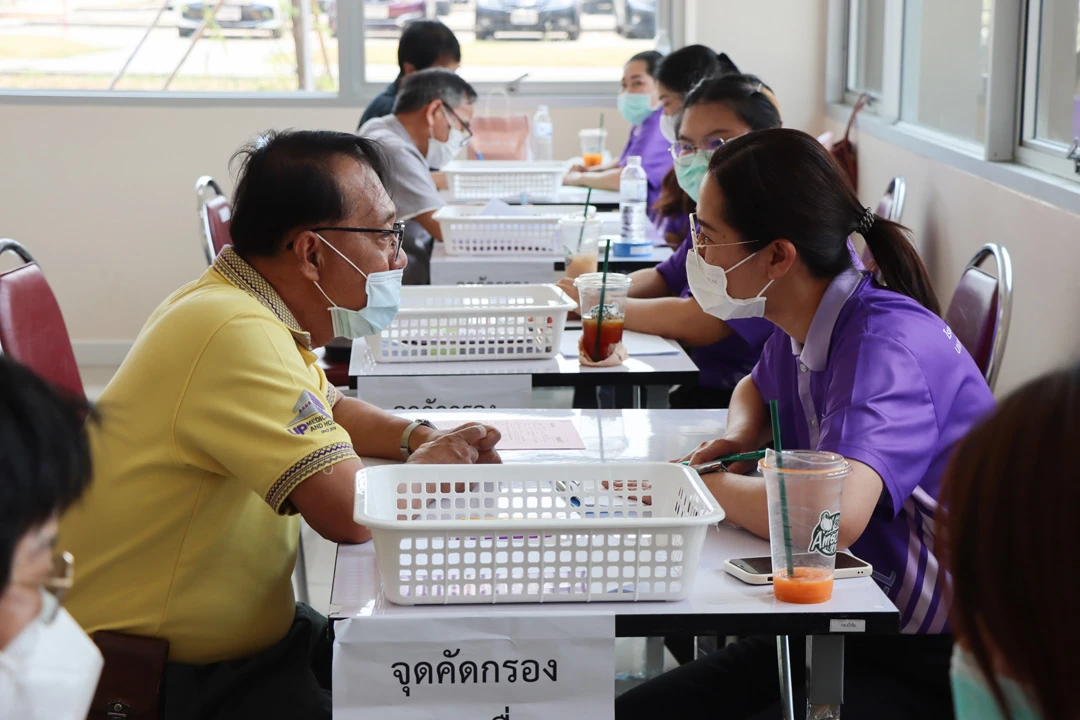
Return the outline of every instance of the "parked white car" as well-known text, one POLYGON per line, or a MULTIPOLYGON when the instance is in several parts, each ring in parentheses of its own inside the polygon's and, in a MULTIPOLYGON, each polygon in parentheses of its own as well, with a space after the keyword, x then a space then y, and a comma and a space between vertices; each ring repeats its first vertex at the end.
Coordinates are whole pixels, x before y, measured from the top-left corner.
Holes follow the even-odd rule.
MULTIPOLYGON (((231 0, 221 5, 213 19, 215 25, 224 30, 266 32, 273 38, 281 38, 285 28, 285 20, 277 0, 231 0)), ((176 11, 178 32, 181 37, 190 37, 202 23, 205 15, 211 12, 216 4, 213 0, 200 2, 178 2, 176 11)))

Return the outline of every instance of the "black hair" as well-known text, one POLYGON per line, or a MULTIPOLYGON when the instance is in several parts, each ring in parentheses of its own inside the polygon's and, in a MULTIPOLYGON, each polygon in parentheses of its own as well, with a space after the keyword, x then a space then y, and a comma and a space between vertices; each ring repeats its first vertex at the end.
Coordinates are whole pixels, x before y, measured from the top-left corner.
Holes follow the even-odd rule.
POLYGON ((440 100, 451 109, 457 108, 464 103, 474 103, 477 98, 477 93, 470 84, 454 72, 440 68, 430 68, 411 75, 404 79, 398 91, 393 108, 394 115, 412 112, 426 106, 434 100, 440 100))
POLYGON ((404 75, 404 65, 407 61, 418 71, 432 67, 438 60, 449 59, 460 64, 461 58, 460 45, 452 30, 438 20, 415 20, 407 25, 401 35, 398 46, 398 60, 400 75, 404 75))
POLYGON ((84 425, 91 412, 85 400, 56 388, 10 358, 0 354, 0 595, 9 583, 16 544, 27 531, 42 524, 55 514, 62 513, 79 499, 89 484, 91 477, 91 458, 84 425))
POLYGON ((711 158, 709 173, 718 184, 724 198, 724 219, 750 246, 752 252, 762 249, 779 237, 790 241, 810 273, 817 277, 834 277, 853 265, 846 238, 855 231, 863 235, 888 288, 912 298, 939 316, 941 310, 926 268, 909 239, 909 230, 875 215, 868 215, 838 162, 815 138, 801 131, 777 128, 751 132, 722 145, 711 158))
POLYGON ((748 74, 732 73, 704 79, 694 86, 684 99, 680 119, 688 108, 702 104, 722 104, 733 112, 753 130, 760 130, 780 127, 782 123, 777 100, 771 89, 756 76, 748 74))
POLYGON ((681 95, 685 95, 702 79, 716 75, 732 72, 738 73, 738 69, 726 54, 719 54, 704 45, 689 45, 673 52, 662 59, 657 70, 656 79, 668 89, 681 95))
POLYGON ((234 248, 241 257, 273 256, 278 253, 288 233, 299 228, 335 225, 352 213, 335 176, 332 161, 340 157, 349 157, 373 169, 382 184, 386 186, 386 160, 379 142, 348 133, 333 131, 268 131, 235 153, 230 162, 240 159, 240 165, 233 200, 230 233, 234 248))
POLYGON ((657 69, 664 57, 663 54, 655 50, 649 50, 640 52, 631 57, 627 64, 637 61, 645 63, 647 74, 654 78, 657 76, 657 69))

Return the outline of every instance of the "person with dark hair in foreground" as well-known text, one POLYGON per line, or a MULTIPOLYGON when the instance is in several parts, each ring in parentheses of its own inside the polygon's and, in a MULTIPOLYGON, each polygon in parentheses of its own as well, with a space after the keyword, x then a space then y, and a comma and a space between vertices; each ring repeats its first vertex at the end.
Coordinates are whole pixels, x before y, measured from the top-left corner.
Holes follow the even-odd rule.
POLYGON ((1080 599, 1080 586, 1069 571, 1080 566, 1071 554, 1080 541, 1080 526, 1074 515, 1080 504, 1080 479, 1068 450, 1080 435, 1080 363, 1026 383, 1002 401, 997 412, 960 442, 943 483, 938 524, 943 527, 944 562, 953 579, 952 623, 957 639, 952 658, 953 701, 957 720, 1075 720, 1080 714, 1076 700, 1075 655, 1080 633, 1076 612, 1080 599))
POLYGON ((399 69, 399 75, 387 88, 370 102, 357 126, 357 130, 370 120, 392 114, 395 99, 405 78, 417 72, 433 67, 456 71, 461 62, 461 51, 459 43, 452 30, 438 20, 415 20, 407 25, 400 37, 397 53, 399 69))
POLYGON ((398 219, 406 223, 404 249, 410 260, 405 272, 405 285, 428 285, 430 258, 434 242, 442 239, 442 228, 432 215, 445 204, 430 171, 438 170, 456 157, 472 137, 469 122, 472 118, 477 93, 468 83, 453 72, 435 68, 412 74, 402 84, 392 114, 369 121, 357 132, 361 137, 382 143, 390 160, 387 188, 396 206, 398 219))
MULTIPOLYGON (((752 373, 735 386, 723 438, 704 444, 685 458, 695 465, 730 454, 760 449, 773 439, 767 402, 777 399, 783 448, 825 451, 843 455, 853 467, 843 489, 838 545, 873 564, 874 578, 900 611, 900 636, 846 638, 844 718, 935 718, 951 716, 948 669, 952 643, 948 623, 949 578, 939 559, 934 519, 941 479, 955 444, 994 409, 993 396, 977 366, 944 321, 926 269, 903 228, 864 209, 835 160, 813 137, 795 130, 771 129, 748 133, 719 147, 710 160, 692 226, 694 249, 686 258, 690 290, 705 311, 722 320, 763 317, 777 325, 752 373), (857 231, 872 250, 885 284, 855 267, 847 237, 857 231)), ((767 710, 779 699, 776 638, 745 639, 629 691, 617 700, 617 718, 707 717, 722 709, 724 718, 745 718, 767 710)), ((770 532, 764 479, 743 475, 749 464, 735 464, 732 471, 707 474, 702 479, 734 523, 765 539, 770 532)), ((796 637, 791 642, 795 683, 803 683, 804 644, 796 637)))
POLYGON ((102 666, 101 654, 60 603, 70 581, 73 559, 69 553, 56 554, 58 517, 80 498, 90 482, 91 460, 83 422, 89 410, 83 400, 68 397, 14 361, 0 354, 0 717, 47 718, 51 720, 80 720, 86 716, 102 666))
POLYGON ((70 595, 70 612, 88 631, 107 630, 169 640, 169 661, 164 678, 167 718, 330 718, 330 646, 324 617, 295 601, 290 578, 297 552, 300 514, 317 533, 336 543, 367 542, 370 532, 353 521, 354 479, 364 456, 432 463, 498 462, 496 429, 474 424, 443 433, 431 425, 399 418, 354 398, 343 397, 319 368, 315 351, 335 336, 351 338, 380 333, 397 314, 404 263, 394 205, 385 191, 386 165, 379 145, 349 133, 298 131, 267 134, 237 154, 241 161, 231 228, 232 242, 199 279, 174 292, 150 317, 124 362, 99 400, 106 420, 91 432, 96 481, 85 501, 61 522, 62 541, 80 552, 80 574, 70 595))

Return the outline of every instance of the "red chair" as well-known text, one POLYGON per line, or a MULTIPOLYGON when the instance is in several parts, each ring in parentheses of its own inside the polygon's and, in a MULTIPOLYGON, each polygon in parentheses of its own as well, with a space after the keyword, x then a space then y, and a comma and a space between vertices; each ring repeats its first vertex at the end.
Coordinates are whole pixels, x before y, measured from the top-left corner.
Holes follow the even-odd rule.
POLYGON ((230 228, 231 220, 231 207, 227 198, 213 179, 208 176, 202 176, 197 181, 195 187, 199 214, 203 248, 210 265, 224 246, 231 244, 230 228))
POLYGON ((29 252, 18 243, 9 239, 0 239, 0 255, 10 252, 20 257, 25 264, 0 274, 0 350, 54 385, 79 397, 86 397, 65 323, 58 304, 42 271, 29 252))
POLYGON ((1012 294, 1012 272, 1010 255, 1005 247, 989 242, 979 250, 966 267, 946 312, 944 319, 975 361, 993 391, 1005 348, 1011 316, 1012 294), (996 264, 996 277, 979 269, 982 262, 992 256, 996 264))
MULTIPOLYGON (((906 180, 901 176, 897 176, 891 180, 876 209, 876 215, 890 221, 900 223, 902 218, 906 197, 906 180)), ((865 247, 862 256, 864 267, 876 269, 876 265, 869 247, 865 247)))
POLYGON ((876 213, 877 215, 893 222, 901 223, 906 197, 906 182, 903 176, 897 176, 891 180, 877 207, 876 213))

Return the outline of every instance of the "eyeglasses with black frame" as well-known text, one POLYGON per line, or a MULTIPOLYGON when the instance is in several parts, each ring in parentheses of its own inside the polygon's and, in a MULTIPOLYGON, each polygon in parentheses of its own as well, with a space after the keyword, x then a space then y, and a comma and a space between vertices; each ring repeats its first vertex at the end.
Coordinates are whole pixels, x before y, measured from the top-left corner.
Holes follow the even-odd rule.
POLYGON ((473 134, 470 123, 465 121, 448 105, 444 103, 443 107, 447 112, 451 116, 460 124, 465 135, 464 142, 466 144, 473 138, 473 134))
POLYGON ((314 232, 336 231, 365 234, 371 234, 388 235, 392 236, 392 243, 393 255, 390 261, 395 262, 399 259, 403 240, 405 223, 401 221, 393 222, 392 228, 363 228, 341 227, 324 227, 314 228, 314 232))

